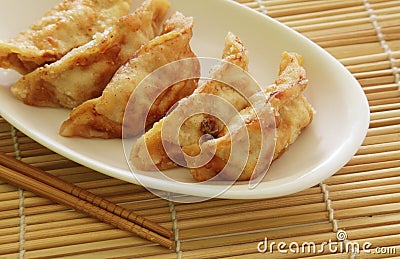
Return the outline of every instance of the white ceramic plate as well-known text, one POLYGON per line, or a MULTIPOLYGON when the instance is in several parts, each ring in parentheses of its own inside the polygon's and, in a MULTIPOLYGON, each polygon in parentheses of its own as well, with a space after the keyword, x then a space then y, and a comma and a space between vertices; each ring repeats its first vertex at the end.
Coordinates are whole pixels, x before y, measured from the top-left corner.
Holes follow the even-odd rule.
MULTIPOLYGON (((222 198, 263 198, 281 196, 297 192, 310 187, 329 177, 349 161, 358 149, 364 139, 369 123, 369 108, 364 94, 358 83, 342 65, 325 51, 304 37, 274 20, 234 2, 225 0, 171 0, 172 4, 171 10, 178 10, 187 15, 195 18, 194 36, 192 46, 197 55, 203 57, 219 57, 222 51, 224 37, 229 30, 235 33, 243 40, 250 53, 250 71, 258 82, 264 85, 270 84, 276 76, 282 51, 294 51, 303 55, 310 84, 305 94, 317 112, 312 123, 289 149, 272 165, 264 180, 254 189, 250 190, 247 185, 235 185, 218 196, 222 198)), ((17 128, 38 142, 58 153, 81 164, 113 177, 139 184, 129 169, 125 157, 121 140, 80 139, 59 137, 58 130, 61 122, 68 117, 69 111, 63 109, 41 108, 27 106, 16 100, 9 92, 9 85, 20 76, 11 71, 0 70, 0 114, 17 128)), ((0 39, 7 39, 28 26, 53 5, 55 1, 45 0, 17 0, 4 2, 0 12, 0 39)), ((192 179, 188 172, 173 171, 166 173, 182 182, 165 182, 155 175, 144 177, 140 182, 148 187, 164 191, 206 197, 212 194, 213 185, 191 185, 192 179)))

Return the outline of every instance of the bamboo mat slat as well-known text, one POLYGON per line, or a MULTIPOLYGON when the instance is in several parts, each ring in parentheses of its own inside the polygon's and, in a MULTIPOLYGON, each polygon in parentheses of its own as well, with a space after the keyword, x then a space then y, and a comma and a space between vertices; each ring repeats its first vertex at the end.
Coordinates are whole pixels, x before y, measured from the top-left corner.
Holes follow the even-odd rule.
POLYGON ((316 186, 292 195, 272 199, 250 200, 232 200, 214 199, 200 203, 188 204, 170 202, 157 197, 140 186, 130 184, 101 174, 67 159, 49 150, 26 136, 0 117, 0 152, 8 154, 121 205, 174 231, 177 250, 172 251, 149 242, 63 206, 0 181, 0 258, 222 258, 394 258, 400 256, 400 37, 400 1, 396 0, 235 0, 240 3, 278 20, 306 36, 325 49, 336 58, 349 70, 362 86, 370 106, 371 118, 369 130, 363 144, 353 158, 333 176, 316 186), (337 242, 337 247, 358 244, 371 244, 372 254, 365 251, 331 251, 326 247, 321 251, 299 251, 278 252, 277 244, 307 244, 322 248, 327 241, 337 242), (259 252, 258 248, 265 248, 266 237, 269 245, 273 244, 273 252, 259 252), (340 233, 348 235, 345 242, 339 242, 340 233))

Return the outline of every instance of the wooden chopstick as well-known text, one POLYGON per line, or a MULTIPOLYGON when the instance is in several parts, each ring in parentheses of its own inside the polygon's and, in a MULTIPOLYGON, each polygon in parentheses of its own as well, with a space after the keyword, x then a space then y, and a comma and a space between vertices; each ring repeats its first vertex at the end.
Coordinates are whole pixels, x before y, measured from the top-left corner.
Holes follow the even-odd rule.
POLYGON ((80 211, 123 230, 129 231, 137 235, 150 241, 155 242, 167 248, 172 249, 174 245, 172 238, 172 232, 154 222, 121 207, 105 199, 95 195, 77 186, 62 180, 44 171, 6 155, 0 153, 0 179, 24 189, 32 192, 61 204, 66 205, 78 211, 80 211))
POLYGON ((17 171, 21 172, 30 177, 68 193, 78 197, 114 214, 118 215, 123 218, 138 224, 143 227, 151 229, 162 236, 172 239, 172 231, 165 228, 159 225, 158 224, 119 206, 86 190, 67 182, 44 171, 6 155, 0 153, 0 164, 17 171))

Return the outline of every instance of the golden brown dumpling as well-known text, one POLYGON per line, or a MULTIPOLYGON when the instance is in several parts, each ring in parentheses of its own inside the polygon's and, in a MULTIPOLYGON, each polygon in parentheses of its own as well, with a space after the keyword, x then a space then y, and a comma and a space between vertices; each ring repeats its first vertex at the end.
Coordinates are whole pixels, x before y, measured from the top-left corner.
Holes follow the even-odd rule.
POLYGON ((92 39, 93 35, 98 32, 102 32, 107 28, 113 25, 120 17, 129 13, 131 0, 64 0, 49 11, 38 21, 27 30, 20 33, 15 37, 8 40, 0 41, 0 67, 13 69, 23 74, 30 72, 42 65, 53 62, 59 59, 72 49, 86 43, 92 39))
MULTIPOLYGON (((181 59, 190 58, 195 58, 195 54, 191 51, 190 42, 192 36, 193 18, 185 16, 178 12, 166 21, 162 34, 141 47, 129 61, 118 70, 100 97, 87 101, 73 110, 70 115, 70 118, 63 123, 60 130, 60 135, 69 137, 76 136, 90 138, 94 137, 105 138, 121 138, 123 123, 125 109, 132 93, 141 81, 148 75, 158 68, 162 66, 181 59)), ((152 120, 146 122, 150 124, 164 116, 168 109, 180 99, 192 93, 197 86, 197 80, 188 80, 172 86, 159 100, 158 105, 151 110, 149 116, 152 120)), ((130 134, 134 135, 135 131, 130 134)))
MULTIPOLYGON (((161 135, 163 124, 168 124, 171 120, 175 120, 176 113, 183 109, 178 108, 157 123, 137 141, 131 153, 131 159, 133 163, 138 169, 145 170, 153 170, 155 165, 158 169, 163 170, 178 166, 170 158, 164 150, 161 135), (148 159, 147 149, 152 160, 148 159)), ((213 134, 218 133, 219 129, 222 129, 222 123, 215 119, 213 125, 208 124, 213 118, 206 114, 196 114, 187 119, 179 129, 179 142, 181 146, 197 145, 200 138, 205 134, 213 134)), ((201 102, 202 94, 208 94, 220 97, 230 103, 238 110, 240 110, 248 105, 247 100, 239 93, 229 86, 216 80, 206 82, 198 87, 192 95, 182 101, 190 106, 194 102, 201 102)), ((238 37, 232 33, 228 33, 225 39, 224 49, 222 57, 224 61, 213 68, 212 78, 222 76, 227 67, 227 63, 235 65, 246 72, 248 68, 248 62, 247 51, 238 37)), ((164 140, 168 141, 168 136, 164 135, 164 140)), ((205 105, 212 105, 208 103, 205 105)))
MULTIPOLYGON (((239 140, 244 139, 243 132, 245 131, 237 130, 230 134, 226 130, 220 132, 220 136, 214 139, 207 141, 202 144, 202 149, 207 150, 211 145, 215 145, 216 149, 215 154, 209 163, 199 168, 190 168, 190 171, 195 180, 200 181, 208 180, 218 175, 219 180, 249 180, 261 173, 269 168, 259 168, 255 175, 253 175, 258 161, 266 161, 265 166, 269 166, 268 162, 279 157, 297 138, 300 134, 303 128, 307 127, 311 122, 313 118, 313 109, 302 93, 306 87, 308 82, 304 68, 301 66, 302 62, 302 58, 297 54, 284 52, 282 56, 279 75, 274 85, 266 88, 264 94, 268 97, 269 103, 263 101, 259 102, 255 102, 257 107, 247 107, 240 112, 240 116, 245 123, 243 127, 245 127, 249 135, 250 152, 248 156, 243 171, 238 175, 231 175, 229 171, 225 171, 224 175, 219 174, 222 169, 226 166, 227 162, 230 158, 234 161, 243 160, 240 152, 231 149, 232 145, 232 139, 239 140), (261 131, 260 114, 267 116, 265 119, 270 119, 275 117, 275 122, 270 123, 275 127, 275 148, 272 146, 263 146, 263 153, 260 152, 262 145, 270 145, 267 140, 263 142, 261 131), (268 118, 270 110, 269 105, 273 108, 273 116, 268 118), (258 116, 253 113, 255 108, 258 116)), ((199 146, 194 145, 184 148, 184 151, 191 156, 197 155, 200 151, 199 146)), ((234 118, 227 127, 235 126, 239 118, 234 118)), ((235 128, 240 128, 237 124, 235 128)))
POLYGON ((59 60, 51 64, 39 68, 24 76, 11 87, 12 93, 26 104, 37 106, 74 108, 87 100, 100 96, 103 90, 119 67, 128 61, 131 56, 144 44, 159 34, 163 20, 170 4, 167 0, 152 0, 146 2, 133 13, 123 17, 118 20, 115 25, 111 27, 103 33, 97 34, 93 40, 81 46, 74 49, 59 60))

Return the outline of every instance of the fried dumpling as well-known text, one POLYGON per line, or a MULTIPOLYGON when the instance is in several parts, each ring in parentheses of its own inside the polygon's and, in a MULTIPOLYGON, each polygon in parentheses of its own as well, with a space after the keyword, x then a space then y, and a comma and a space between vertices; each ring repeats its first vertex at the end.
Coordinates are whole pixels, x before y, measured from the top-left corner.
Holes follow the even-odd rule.
MULTIPOLYGON (((155 166, 161 170, 177 167, 177 164, 170 159, 163 146, 163 141, 169 141, 168 136, 164 135, 162 140, 162 128, 164 123, 167 124, 176 119, 175 115, 179 116, 180 111, 185 112, 183 106, 187 104, 190 106, 196 102, 201 102, 202 94, 207 94, 217 96, 232 104, 235 109, 240 110, 248 105, 247 100, 239 93, 229 86, 217 80, 207 81, 198 87, 191 96, 180 101, 181 107, 177 108, 161 120, 155 123, 153 127, 138 139, 131 153, 131 160, 137 169, 146 170, 153 170, 155 166), (148 159, 147 151, 152 160, 148 159)), ((192 116, 186 120, 184 122, 179 129, 179 142, 181 146, 196 145, 201 137, 205 134, 216 135, 222 128, 222 122, 209 115, 200 113, 192 116)), ((210 76, 212 78, 222 77, 231 64, 236 65, 240 70, 248 71, 248 60, 247 51, 238 37, 232 33, 228 33, 225 39, 223 54, 222 56, 223 62, 215 66, 210 76)), ((212 106, 209 99, 206 106, 212 106)))
POLYGON ((20 33, 15 37, 8 40, 0 41, 0 67, 13 69, 23 74, 30 72, 42 65, 53 62, 59 59, 72 49, 86 43, 92 39, 93 35, 98 32, 102 32, 107 28, 111 26, 121 17, 128 14, 130 10, 130 0, 64 0, 46 13, 40 20, 35 23, 27 30, 20 33))
MULTIPOLYGON (((241 111, 239 116, 246 123, 241 127, 246 127, 249 136, 250 152, 244 167, 240 175, 230 175, 229 171, 224 171, 225 175, 219 175, 220 171, 225 167, 228 160, 232 155, 232 161, 241 160, 240 156, 244 156, 239 152, 231 151, 232 143, 232 139, 240 139, 244 136, 237 136, 245 131, 237 130, 230 134, 226 130, 222 131, 217 138, 202 143, 201 150, 206 150, 213 144, 216 148, 213 158, 204 166, 197 168, 190 168, 190 172, 195 180, 200 181, 208 180, 218 175, 218 179, 229 180, 248 180, 253 179, 258 176, 253 173, 259 173, 269 168, 258 168, 258 172, 255 171, 258 161, 270 161, 279 157, 297 138, 300 134, 303 128, 307 127, 312 121, 313 117, 313 108, 303 95, 303 92, 307 85, 305 70, 302 66, 302 59, 298 54, 285 52, 282 56, 279 75, 274 85, 266 88, 264 93, 268 96, 269 103, 261 102, 256 103, 256 107, 247 107, 241 111), (271 147, 264 147, 264 153, 260 153, 261 146, 263 141, 260 126, 260 119, 263 116, 255 116, 254 109, 258 110, 258 114, 267 114, 270 110, 269 105, 271 105, 275 122, 270 124, 275 126, 275 148, 271 147)), ((200 152, 199 146, 193 145, 184 149, 186 153, 193 156, 200 152)), ((237 124, 238 118, 234 119, 227 125, 232 124, 237 124)), ((269 167, 269 162, 264 164, 269 167)))
MULTIPOLYGON (((175 61, 188 58, 197 58, 190 48, 190 41, 192 37, 193 18, 185 16, 176 11, 164 24, 162 34, 141 47, 128 62, 117 71, 110 82, 104 90, 102 96, 85 102, 71 111, 70 118, 63 123, 60 129, 60 135, 69 137, 76 136, 90 138, 94 137, 103 138, 121 138, 123 123, 125 109, 132 93, 141 81, 147 76, 158 68, 175 61)), ((192 93, 197 86, 197 80, 187 80, 170 87, 160 99, 158 105, 151 110, 149 116, 153 119, 146 122, 150 124, 164 116, 168 109, 180 99, 192 93)))
POLYGON ((28 105, 52 107, 60 107, 73 108, 79 105, 85 101, 100 96, 105 87, 119 67, 126 63, 133 54, 144 44, 159 34, 165 16, 170 4, 167 0, 151 0, 141 5, 134 13, 121 17, 114 25, 101 34, 97 34, 93 40, 81 46, 74 49, 57 61, 51 64, 39 68, 24 76, 11 87, 11 90, 14 95, 28 105))

